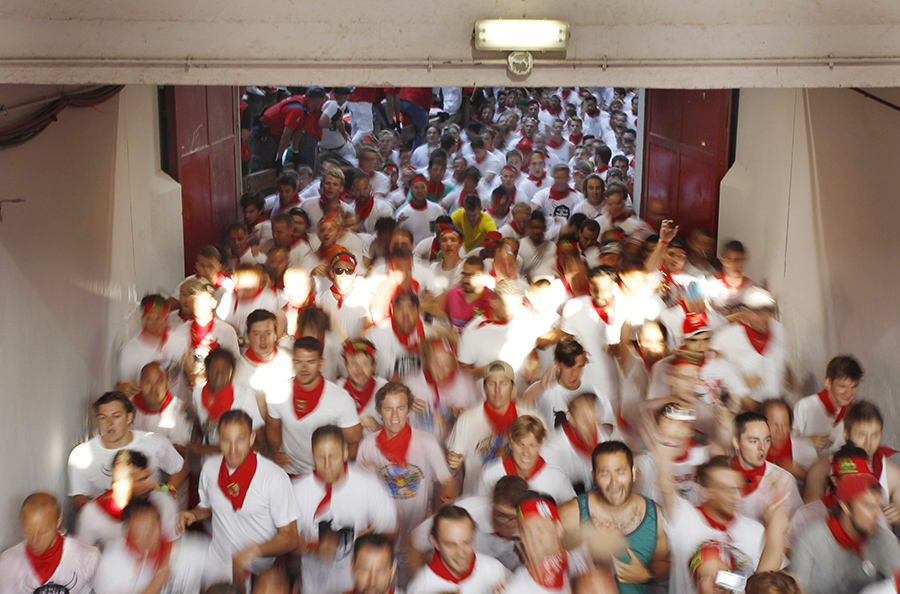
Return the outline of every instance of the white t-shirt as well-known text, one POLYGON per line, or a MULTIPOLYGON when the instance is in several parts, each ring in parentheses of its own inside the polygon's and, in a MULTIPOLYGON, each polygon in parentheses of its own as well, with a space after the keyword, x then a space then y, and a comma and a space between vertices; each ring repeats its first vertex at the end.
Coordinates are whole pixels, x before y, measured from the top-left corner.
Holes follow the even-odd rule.
POLYGON ((173 445, 186 446, 190 441, 193 425, 188 417, 187 406, 181 399, 173 397, 169 404, 154 414, 149 414, 136 407, 134 421, 132 425, 132 429, 160 434, 170 441, 173 445))
POLYGON ((737 514, 724 531, 712 526, 705 518, 698 509, 680 497, 673 497, 673 509, 666 525, 671 554, 671 571, 669 579, 669 594, 696 594, 696 589, 691 577, 689 565, 690 558, 703 543, 711 541, 723 542, 731 545, 742 553, 750 574, 754 571, 759 562, 764 543, 764 527, 756 521, 737 514))
POLYGON ((845 442, 844 437, 844 419, 835 423, 836 415, 829 414, 817 393, 800 399, 793 408, 794 420, 793 429, 802 437, 825 435, 829 436, 833 442, 831 446, 825 450, 823 454, 835 453, 845 442))
MULTIPOLYGON (((203 341, 192 351, 192 355, 202 360, 215 348, 224 348, 238 358, 241 354, 236 331, 230 324, 220 319, 214 318, 212 329, 203 341)), ((191 342, 191 332, 192 322, 187 322, 172 330, 172 335, 187 344, 189 349, 191 342)))
MULTIPOLYGON (((375 234, 375 225, 378 220, 382 218, 393 218, 395 209, 394 205, 383 199, 372 198, 374 202, 372 209, 367 217, 361 221, 356 221, 359 225, 358 229, 360 233, 371 234, 375 234)), ((359 260, 360 264, 363 261, 359 260)))
MULTIPOLYGON (((96 594, 138 594, 144 591, 156 574, 157 568, 152 558, 142 557, 126 545, 125 538, 123 537, 109 545, 103 554, 94 582, 94 590, 96 594)), ((172 544, 172 550, 169 557, 170 574, 160 594, 199 594, 202 590, 207 554, 208 542, 205 538, 193 535, 187 535, 172 544)))
MULTIPOLYGON (((709 404, 714 404, 721 399, 722 394, 726 392, 735 397, 744 398, 750 394, 749 388, 733 366, 729 361, 713 352, 706 354, 703 364, 700 369, 698 383, 695 389, 700 399, 709 404)), ((672 363, 675 359, 675 355, 670 355, 654 364, 651 370, 651 379, 647 399, 663 398, 669 395, 670 390, 665 382, 665 378, 668 373, 672 363)))
POLYGON ((132 430, 132 442, 120 448, 108 449, 102 445, 101 437, 97 436, 75 447, 70 454, 68 460, 69 496, 84 495, 93 499, 111 489, 111 474, 114 457, 120 449, 127 449, 141 452, 148 458, 148 465, 153 471, 154 480, 159 481, 161 472, 171 476, 183 469, 184 461, 168 440, 161 435, 132 430))
POLYGON ((550 187, 553 183, 553 179, 550 174, 545 172, 545 177, 538 182, 531 180, 528 175, 523 175, 516 184, 517 190, 517 202, 524 201, 531 202, 537 193, 550 187))
MULTIPOLYGON (((391 318, 385 318, 368 331, 365 336, 375 347, 375 372, 377 376, 388 378, 394 377, 395 373, 402 379, 418 373, 422 367, 421 358, 418 349, 411 351, 407 350, 399 340, 393 330, 391 318)), ((427 324, 424 328, 426 338, 434 333, 427 324)))
POLYGON ((774 507, 784 497, 784 511, 790 516, 804 504, 800 495, 795 478, 791 473, 772 463, 765 462, 766 470, 757 488, 752 492, 744 496, 739 507, 740 513, 745 516, 761 523, 764 522, 764 515, 767 509, 774 507))
MULTIPOLYGON (((322 208, 319 195, 314 195, 301 201, 300 206, 309 216, 309 222, 308 233, 315 234, 318 232, 318 226, 325 213, 322 208)), ((351 218, 355 214, 352 206, 345 203, 338 199, 334 203, 334 207, 339 209, 343 213, 345 218, 351 218)))
MULTIPOLYGON (((568 478, 560 468, 545 463, 528 481, 529 488, 540 493, 545 493, 553 497, 558 506, 574 498, 575 494, 573 487, 568 478)), ((489 497, 493 495, 494 487, 499 479, 508 474, 502 458, 485 465, 482 471, 478 492, 482 496, 489 497)))
POLYGON ((433 233, 432 227, 436 218, 446 214, 443 208, 438 204, 427 201, 424 209, 418 210, 408 203, 397 210, 395 215, 399 223, 399 227, 409 230, 413 235, 413 245, 417 244, 424 239, 431 236, 433 233), (406 218, 401 221, 404 216, 406 218))
POLYGON ((614 229, 620 229, 626 236, 639 235, 643 234, 646 229, 646 225, 640 219, 633 215, 622 220, 614 222, 608 213, 597 219, 601 229, 601 234, 614 229))
POLYGON ((443 444, 453 428, 456 418, 454 414, 454 409, 467 409, 481 402, 482 398, 482 391, 473 378, 468 374, 461 372, 455 373, 454 377, 438 388, 437 394, 434 386, 428 383, 425 378, 424 372, 408 378, 405 382, 415 396, 425 402, 427 409, 423 412, 414 411, 409 420, 412 427, 431 433, 443 444))
POLYGON ((353 338, 357 337, 363 330, 363 320, 369 318, 369 308, 372 298, 372 294, 364 280, 357 279, 349 295, 343 298, 340 308, 338 306, 338 302, 330 286, 319 292, 316 297, 316 304, 321 308, 335 312, 348 337, 353 338))
POLYGON ((540 336, 534 315, 523 306, 507 324, 490 323, 483 314, 475 318, 467 324, 462 333, 458 351, 458 361, 479 368, 497 360, 503 360, 519 373, 523 371, 529 355, 534 348, 536 339, 540 336))
POLYGON ((274 419, 280 419, 282 423, 282 449, 291 459, 286 471, 294 476, 312 472, 313 466, 311 447, 311 436, 317 428, 333 423, 344 430, 359 425, 359 421, 354 401, 346 391, 323 378, 325 382, 324 390, 315 409, 307 413, 302 419, 298 419, 294 407, 293 396, 294 380, 285 382, 267 398, 268 415, 274 419))
POLYGON ((480 163, 473 153, 467 159, 470 166, 474 167, 479 170, 482 179, 484 179, 490 174, 494 176, 497 176, 504 164, 503 160, 499 158, 491 152, 486 151, 482 161, 480 163))
POLYGON ((546 188, 542 189, 534 194, 531 203, 535 210, 541 210, 547 218, 555 218, 559 222, 567 221, 573 213, 576 206, 584 200, 582 194, 576 190, 571 189, 566 197, 557 200, 551 199, 550 194, 552 184, 546 188))
POLYGON ((522 259, 521 274, 535 276, 539 275, 550 276, 558 276, 556 254, 556 244, 546 239, 540 246, 536 246, 530 237, 526 237, 520 240, 520 247, 518 256, 522 259))
MULTIPOLYGON (((709 447, 691 444, 688 449, 684 459, 672 461, 669 465, 672 478, 673 486, 681 497, 694 505, 700 505, 703 500, 699 493, 699 487, 697 480, 696 468, 709 460, 709 447)), ((637 472, 633 491, 657 502, 662 501, 662 496, 658 484, 658 470, 654 457, 649 454, 643 454, 635 457, 634 466, 637 472)))
POLYGON ((781 397, 787 365, 786 329, 776 320, 769 320, 770 337, 763 354, 758 353, 752 345, 742 324, 734 323, 716 332, 712 337, 711 348, 718 351, 735 366, 740 374, 745 377, 758 376, 760 380, 757 386, 751 390, 750 397, 758 402, 781 397))
MULTIPOLYGON (((202 467, 198 489, 201 508, 212 509, 212 539, 209 551, 211 561, 231 567, 231 560, 234 555, 249 546, 266 542, 273 538, 280 527, 288 526, 299 518, 299 512, 287 474, 273 462, 262 456, 257 455, 257 469, 248 489, 242 507, 236 511, 217 483, 223 455, 215 455, 205 460, 202 467)), ((253 567, 256 572, 272 563, 272 558, 263 558, 254 563, 253 567)))
POLYGON ((461 260, 457 265, 449 270, 443 270, 441 261, 431 263, 430 268, 435 277, 436 285, 439 292, 443 293, 447 292, 451 288, 459 284, 464 260, 461 260))
MULTIPOLYGON (((78 514, 75 526, 75 534, 79 541, 95 546, 103 550, 108 544, 125 535, 125 523, 116 520, 103 510, 96 500, 92 500, 83 507, 78 514)), ((163 536, 166 540, 173 541, 180 536, 176 531, 176 525, 178 510, 177 502, 171 494, 160 491, 150 491, 147 500, 159 511, 163 536)))
POLYGON ((560 328, 564 332, 573 336, 583 347, 588 355, 588 362, 584 374, 590 376, 590 382, 599 398, 605 397, 617 406, 619 401, 617 381, 618 377, 613 359, 607 354, 607 345, 620 343, 621 329, 626 317, 613 305, 614 313, 612 323, 607 325, 595 310, 590 295, 569 300, 563 307, 560 328))
POLYGON ((584 393, 593 393, 597 396, 596 411, 597 419, 600 424, 615 426, 617 419, 612 407, 603 390, 604 386, 591 377, 594 373, 586 369, 579 387, 573 390, 569 390, 557 381, 541 393, 537 402, 537 407, 543 417, 552 429, 557 412, 566 413, 572 400, 578 395, 584 393))
MULTIPOLYGON (((548 464, 560 468, 566 476, 569 482, 573 485, 582 484, 588 491, 592 488, 593 478, 591 454, 583 451, 575 446, 563 429, 560 428, 549 432, 549 436, 542 446, 541 455, 548 464)), ((599 424, 596 428, 600 444, 611 437, 599 424)))
POLYGON ((510 571, 497 560, 487 555, 476 552, 471 573, 464 579, 457 582, 453 582, 440 577, 427 565, 416 575, 407 588, 407 594, 442 594, 446 592, 457 592, 461 594, 493 594, 496 588, 504 582, 510 575, 510 571))
POLYGON ((156 361, 166 370, 169 376, 169 386, 179 385, 181 381, 184 355, 190 343, 182 337, 170 332, 165 336, 165 341, 161 343, 154 338, 151 344, 140 334, 132 338, 122 345, 119 354, 118 379, 125 382, 139 383, 141 370, 146 364, 156 361))
POLYGON ((269 394, 284 382, 292 379, 294 375, 291 349, 281 349, 276 347, 275 356, 272 360, 264 363, 257 363, 249 359, 246 354, 237 360, 232 381, 236 389, 240 386, 248 388, 258 400, 263 402, 268 398, 269 394))
POLYGON ((264 310, 276 314, 286 303, 285 298, 280 298, 278 294, 270 288, 264 288, 259 294, 251 298, 243 299, 238 299, 235 292, 227 293, 217 310, 217 315, 223 320, 232 326, 239 337, 247 337, 247 318, 255 310, 264 310))
MULTIPOLYGON (((218 444, 217 433, 218 420, 210 422, 209 413, 203 404, 202 391, 206 384, 197 384, 193 390, 192 398, 193 406, 197 419, 204 437, 204 441, 206 445, 214 446, 218 444)), ((264 427, 264 420, 261 415, 256 397, 252 391, 245 386, 239 386, 233 385, 233 403, 230 410, 240 409, 247 413, 252 421, 252 429, 256 431, 264 427)))
MULTIPOLYGON (((505 586, 504 591, 517 594, 571 594, 572 587, 568 576, 565 576, 563 587, 556 589, 546 588, 534 581, 524 566, 518 568, 514 573, 511 580, 505 586)), ((569 556, 572 557, 572 552, 569 552, 569 556)))
POLYGON ((303 581, 305 587, 321 594, 340 594, 352 589, 354 581, 349 569, 355 538, 362 533, 369 531, 385 534, 397 532, 397 514, 395 504, 383 489, 375 476, 351 464, 344 476, 333 486, 330 504, 318 517, 314 515, 325 494, 324 484, 311 474, 294 480, 292 486, 300 514, 297 524, 299 534, 307 546, 313 546, 319 541, 320 531, 325 527, 338 534, 338 545, 333 562, 322 561, 314 554, 303 559, 303 581))
POLYGON ((70 594, 91 594, 92 586, 100 559, 100 553, 96 548, 82 543, 70 537, 65 537, 63 545, 63 550, 59 565, 47 582, 40 582, 27 555, 25 542, 21 542, 0 554, 0 592, 13 594, 34 592, 40 585, 55 584, 67 587, 70 594))

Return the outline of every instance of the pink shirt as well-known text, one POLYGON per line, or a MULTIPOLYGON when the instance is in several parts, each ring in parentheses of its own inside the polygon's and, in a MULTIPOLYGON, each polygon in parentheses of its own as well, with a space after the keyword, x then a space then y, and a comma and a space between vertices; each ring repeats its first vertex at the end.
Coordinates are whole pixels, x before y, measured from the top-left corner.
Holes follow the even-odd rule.
POLYGON ((482 314, 488 310, 492 293, 490 289, 485 288, 481 296, 471 303, 466 302, 462 288, 458 286, 449 290, 445 304, 445 310, 449 316, 452 327, 457 330, 461 330, 464 327, 474 318, 482 314))

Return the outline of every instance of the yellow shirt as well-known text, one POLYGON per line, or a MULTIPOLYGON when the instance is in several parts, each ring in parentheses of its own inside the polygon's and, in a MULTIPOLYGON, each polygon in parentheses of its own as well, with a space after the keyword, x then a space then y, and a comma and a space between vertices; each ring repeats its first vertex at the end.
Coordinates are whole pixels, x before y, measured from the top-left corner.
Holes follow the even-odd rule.
POLYGON ((451 216, 453 223, 459 228, 463 235, 463 244, 466 252, 470 252, 474 249, 480 246, 485 237, 488 232, 497 230, 496 226, 492 217, 486 212, 482 210, 481 219, 477 226, 473 227, 465 215, 465 210, 459 207, 451 216))

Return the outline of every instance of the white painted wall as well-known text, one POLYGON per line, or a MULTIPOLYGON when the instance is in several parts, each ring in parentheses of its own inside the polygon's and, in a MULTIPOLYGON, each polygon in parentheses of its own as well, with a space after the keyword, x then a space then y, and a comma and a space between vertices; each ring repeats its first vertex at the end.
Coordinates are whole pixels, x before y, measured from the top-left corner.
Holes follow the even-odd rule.
MULTIPOLYGON (((896 321, 900 315, 900 236, 897 232, 900 204, 896 199, 897 173, 900 169, 900 154, 894 149, 900 141, 900 114, 846 89, 819 89, 811 90, 753 90, 741 92, 736 163, 722 183, 720 210, 720 239, 736 238, 744 241, 749 250, 748 275, 767 285, 780 301, 782 319, 790 332, 793 365, 808 394, 819 389, 826 363, 834 354, 851 353, 861 361, 867 373, 858 395, 875 401, 890 419, 900 418, 898 350, 900 331, 896 321)), ((900 430, 894 422, 884 427, 888 445, 900 445, 900 430)), ((875 94, 900 105, 899 89, 878 89, 875 94)))
MULTIPOLYGON (((18 541, 17 509, 26 495, 39 489, 65 496, 65 468, 68 451, 86 436, 89 423, 88 403, 111 386, 114 354, 123 337, 136 327, 133 314, 140 295, 157 284, 170 289, 177 282, 182 265, 180 187, 159 171, 156 87, 134 85, 103 105, 88 109, 68 109, 39 137, 21 147, 0 151, 1 197, 28 199, 26 204, 5 205, 0 230, 0 375, 0 433, 4 446, 0 462, 0 476, 7 477, 0 495, 0 548, 18 541)), ((0 103, 11 103, 55 93, 59 88, 0 86, 0 103)))

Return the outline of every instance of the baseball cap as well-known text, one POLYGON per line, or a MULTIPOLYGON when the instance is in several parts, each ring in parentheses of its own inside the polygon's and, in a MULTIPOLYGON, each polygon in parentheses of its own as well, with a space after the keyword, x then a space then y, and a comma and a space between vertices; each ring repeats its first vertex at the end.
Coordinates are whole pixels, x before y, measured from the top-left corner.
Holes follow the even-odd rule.
POLYGON ((879 485, 879 482, 866 459, 859 457, 848 457, 834 460, 832 464, 832 471, 835 476, 835 494, 839 500, 848 502, 860 495, 879 485))
POLYGON ((323 87, 314 86, 308 88, 305 94, 307 97, 314 98, 323 98, 327 95, 323 87))
POLYGON ((687 313, 683 324, 683 336, 687 338, 703 332, 707 332, 709 331, 707 314, 703 313, 698 313, 693 312, 687 313))
POLYGON ((515 385, 515 372, 509 364, 503 361, 497 360, 485 366, 483 376, 485 380, 492 374, 497 373, 501 373, 507 377, 515 385))

